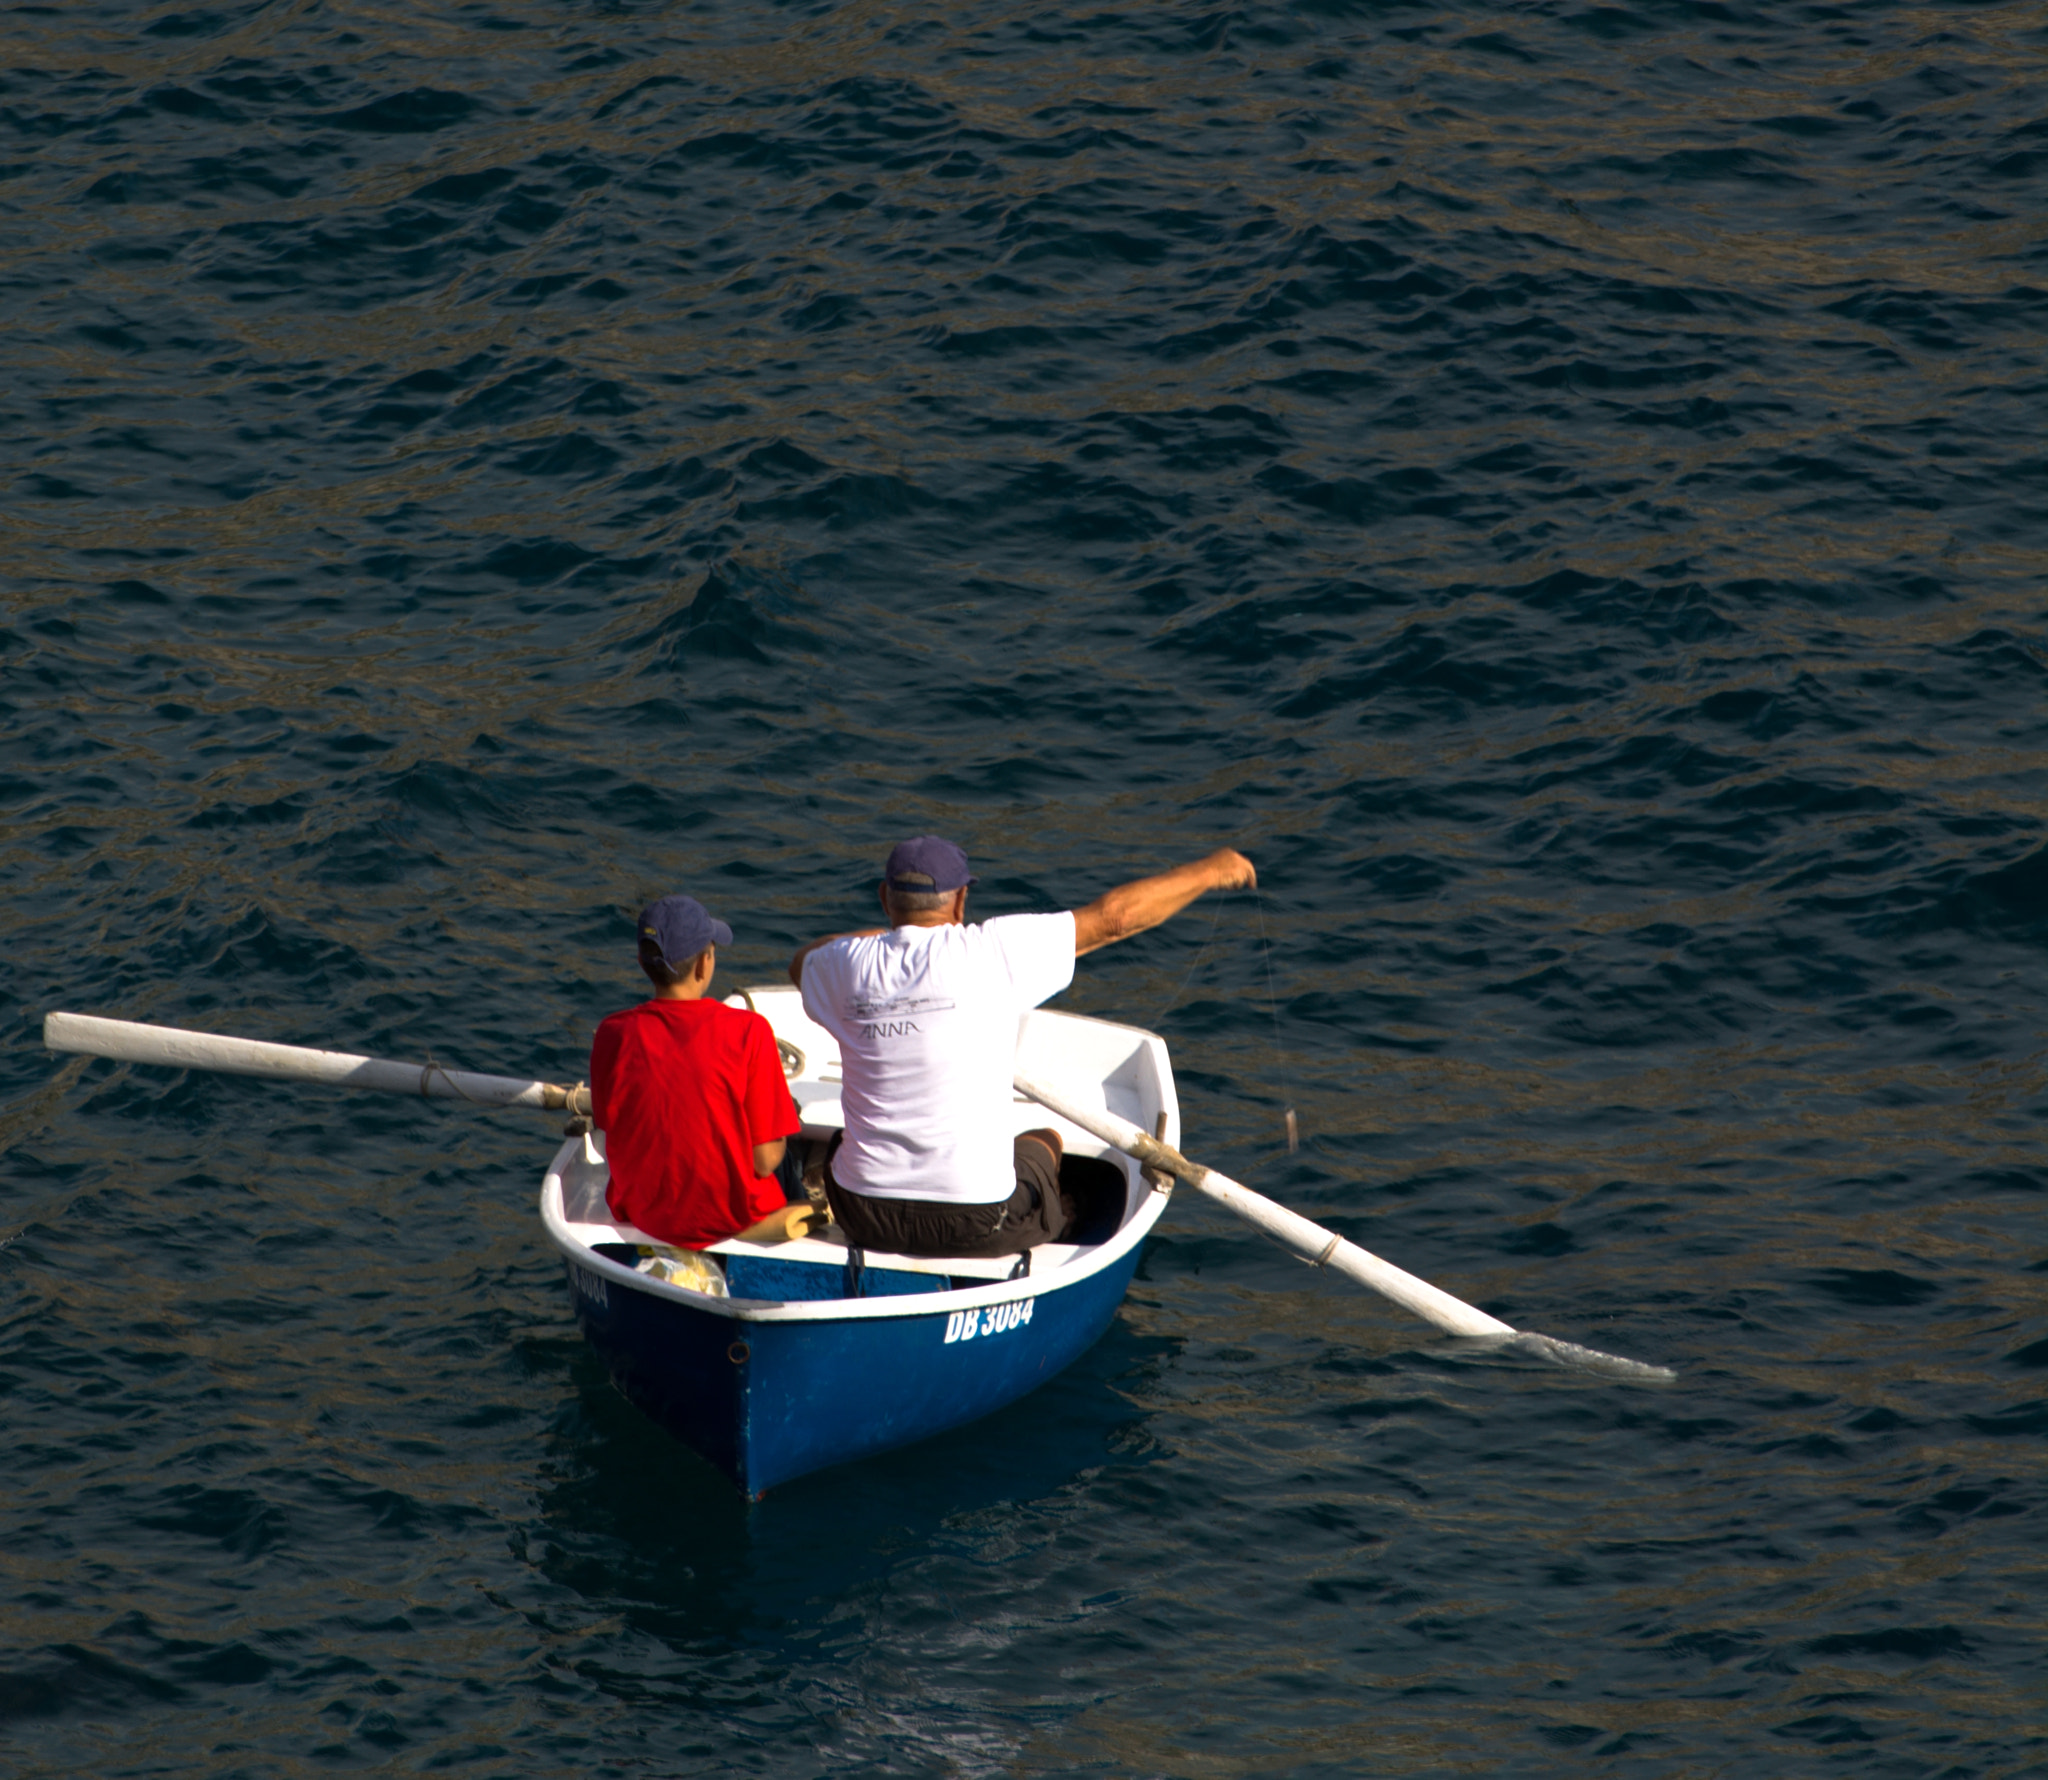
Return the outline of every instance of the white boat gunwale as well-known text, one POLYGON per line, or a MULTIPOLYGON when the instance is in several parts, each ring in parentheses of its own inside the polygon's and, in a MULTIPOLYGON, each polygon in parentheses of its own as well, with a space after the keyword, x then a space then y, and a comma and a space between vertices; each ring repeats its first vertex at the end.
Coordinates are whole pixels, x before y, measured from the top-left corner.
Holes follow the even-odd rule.
MULTIPOLYGON (((548 1232, 567 1260, 625 1288, 664 1298, 740 1322, 829 1321, 911 1317, 1035 1298, 1084 1280, 1117 1262, 1152 1230, 1169 1196, 1144 1186, 1144 1201, 1129 1210, 1118 1230, 1104 1243, 1084 1247, 1055 1267, 966 1287, 856 1299, 776 1300, 716 1296, 657 1279, 593 1250, 592 1241, 653 1242, 643 1233, 613 1226, 570 1224, 563 1214, 559 1165, 580 1150, 580 1139, 566 1141, 544 1180, 539 1209, 548 1232)), ((845 1261, 848 1251, 825 1244, 803 1241, 769 1246, 728 1242, 711 1246, 710 1253, 828 1264, 845 1261)), ((901 1265, 910 1258, 868 1253, 865 1264, 876 1269, 943 1273, 943 1264, 901 1265)))

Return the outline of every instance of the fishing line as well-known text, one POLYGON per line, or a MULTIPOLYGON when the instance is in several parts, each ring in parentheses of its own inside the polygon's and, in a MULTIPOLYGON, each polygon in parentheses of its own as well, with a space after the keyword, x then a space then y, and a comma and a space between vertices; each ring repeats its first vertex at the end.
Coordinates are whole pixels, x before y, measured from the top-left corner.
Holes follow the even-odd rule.
MULTIPOLYGON (((1271 950, 1263 908, 1263 892, 1255 886, 1255 900, 1268 986, 1269 1010, 1272 1018, 1274 1047, 1277 1056, 1281 1043, 1281 1033, 1278 1002, 1271 956, 1271 950)), ((1296 1109, 1290 1104, 1284 1109, 1284 1125, 1287 1151, 1291 1154, 1297 1152, 1300 1144, 1299 1125, 1296 1109)))
POLYGON ((1149 1024, 1156 1026, 1160 1024, 1165 1014, 1179 1002, 1205 958, 1218 933, 1220 926, 1221 903, 1213 904, 1212 924, 1210 932, 1176 991, 1152 1018, 1149 1024))

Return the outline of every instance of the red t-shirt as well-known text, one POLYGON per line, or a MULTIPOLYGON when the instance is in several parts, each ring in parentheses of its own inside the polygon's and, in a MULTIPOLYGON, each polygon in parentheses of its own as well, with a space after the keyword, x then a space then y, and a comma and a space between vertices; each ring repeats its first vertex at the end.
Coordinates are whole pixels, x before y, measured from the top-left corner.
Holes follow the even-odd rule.
POLYGON ((605 1134, 610 1177, 607 1199, 615 1215, 670 1245, 700 1249, 736 1233, 786 1204, 780 1184, 754 1174, 751 1146, 794 1135, 801 1125, 779 1062, 771 1026, 762 1016, 708 999, 649 1001, 604 1019, 594 1037, 590 1069, 594 1122, 605 1134))

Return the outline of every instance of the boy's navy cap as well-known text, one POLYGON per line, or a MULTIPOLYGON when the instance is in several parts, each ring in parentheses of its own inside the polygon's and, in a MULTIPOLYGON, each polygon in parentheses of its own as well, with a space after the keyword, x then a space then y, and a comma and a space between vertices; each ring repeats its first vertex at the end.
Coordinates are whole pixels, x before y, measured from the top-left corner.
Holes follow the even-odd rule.
POLYGON ((643 908, 637 923, 641 952, 657 951, 664 963, 679 968, 711 946, 728 946, 732 940, 732 931, 694 899, 684 895, 670 895, 643 908))
POLYGON ((967 857, 959 847, 937 836, 922 836, 900 842, 889 855, 884 875, 890 889, 911 893, 945 893, 975 884, 978 880, 969 873, 967 857))

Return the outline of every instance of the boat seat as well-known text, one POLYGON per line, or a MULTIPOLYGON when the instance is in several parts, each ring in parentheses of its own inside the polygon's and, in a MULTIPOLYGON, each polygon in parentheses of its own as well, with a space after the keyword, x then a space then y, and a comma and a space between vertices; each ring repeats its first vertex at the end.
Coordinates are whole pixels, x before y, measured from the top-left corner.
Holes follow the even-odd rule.
MULTIPOLYGON (((964 1284, 1006 1280, 1015 1266, 1015 1256, 982 1258, 902 1256, 871 1250, 863 1252, 865 1267, 897 1272, 949 1276, 964 1284)), ((714 1245, 707 1251, 726 1258, 770 1255, 779 1260, 828 1264, 841 1269, 846 1263, 849 1245, 837 1226, 829 1226, 819 1235, 768 1245, 731 1239, 714 1245)))

